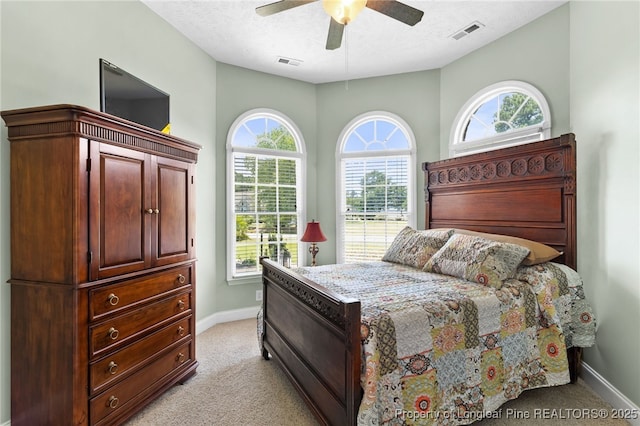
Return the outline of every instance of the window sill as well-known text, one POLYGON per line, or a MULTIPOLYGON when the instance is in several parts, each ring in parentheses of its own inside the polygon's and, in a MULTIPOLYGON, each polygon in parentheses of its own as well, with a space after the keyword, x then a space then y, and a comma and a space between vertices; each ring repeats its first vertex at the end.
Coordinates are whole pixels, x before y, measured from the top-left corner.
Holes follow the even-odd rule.
POLYGON ((262 275, 260 274, 250 275, 252 276, 239 277, 235 278, 227 279, 227 284, 231 286, 236 285, 257 284, 261 284, 261 279, 262 275))

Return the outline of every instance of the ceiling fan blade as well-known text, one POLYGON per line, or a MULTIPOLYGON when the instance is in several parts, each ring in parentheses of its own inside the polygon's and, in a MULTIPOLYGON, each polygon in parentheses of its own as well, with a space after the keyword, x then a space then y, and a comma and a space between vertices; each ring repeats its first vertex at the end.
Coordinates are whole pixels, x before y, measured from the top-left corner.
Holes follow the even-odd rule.
POLYGON ((424 12, 405 4, 395 0, 367 0, 366 7, 374 10, 390 17, 406 24, 412 26, 420 22, 423 16, 424 12))
POLYGON ((317 1, 318 0, 281 0, 273 3, 267 4, 256 8, 256 13, 261 16, 267 16, 271 15, 293 8, 317 1))
POLYGON ((332 18, 331 17, 326 46, 326 50, 334 50, 340 47, 342 41, 344 29, 344 25, 339 23, 332 18))

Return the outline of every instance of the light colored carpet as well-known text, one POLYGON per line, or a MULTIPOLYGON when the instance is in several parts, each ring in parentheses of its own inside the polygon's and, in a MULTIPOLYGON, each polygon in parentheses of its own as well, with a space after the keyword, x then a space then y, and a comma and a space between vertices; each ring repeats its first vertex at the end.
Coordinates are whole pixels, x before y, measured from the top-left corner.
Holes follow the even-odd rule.
MULTIPOLYGON (((263 360, 258 349, 255 318, 216 325, 197 336, 196 346, 197 358, 200 363, 196 375, 183 385, 173 387, 127 423, 127 426, 166 426, 217 425, 262 426, 269 425, 314 426, 318 424, 301 398, 275 363, 263 360)), ((578 384, 526 391, 516 400, 507 402, 499 412, 501 418, 481 420, 473 425, 482 426, 498 426, 522 424, 534 424, 576 426, 587 424, 600 425, 628 425, 626 421, 607 419, 588 419, 586 414, 591 414, 591 410, 611 410, 609 406, 579 379, 578 384)))

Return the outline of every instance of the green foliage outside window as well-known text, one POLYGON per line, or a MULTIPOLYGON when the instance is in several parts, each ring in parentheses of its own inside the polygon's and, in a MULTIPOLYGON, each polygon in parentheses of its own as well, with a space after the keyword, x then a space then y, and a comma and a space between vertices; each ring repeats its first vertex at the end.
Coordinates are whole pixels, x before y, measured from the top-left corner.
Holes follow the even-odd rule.
POLYGON ((377 212, 390 211, 407 212, 407 186, 394 184, 393 180, 387 176, 384 172, 377 170, 373 170, 360 180, 360 187, 364 189, 359 191, 351 190, 347 195, 346 200, 351 212, 366 212, 370 213, 377 212))
POLYGON ((504 97, 501 103, 500 110, 494 114, 494 123, 496 132, 501 133, 513 129, 522 128, 541 123, 544 117, 538 103, 525 94, 516 92, 504 97))
POLYGON ((236 241, 244 241, 250 238, 247 233, 247 232, 249 228, 249 224, 245 217, 241 216, 237 216, 236 219, 236 241))

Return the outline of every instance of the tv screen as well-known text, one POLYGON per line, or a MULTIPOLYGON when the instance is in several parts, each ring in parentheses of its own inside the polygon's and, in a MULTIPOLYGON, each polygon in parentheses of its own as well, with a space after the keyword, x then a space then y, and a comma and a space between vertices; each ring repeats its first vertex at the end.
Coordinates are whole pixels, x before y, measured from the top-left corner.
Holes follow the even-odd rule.
POLYGON ((102 112, 114 115, 166 133, 170 133, 169 104, 169 95, 145 82, 104 59, 100 59, 100 92, 101 100, 100 107, 102 112))

